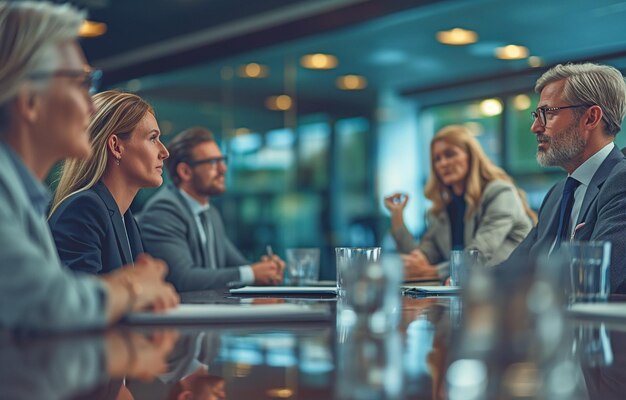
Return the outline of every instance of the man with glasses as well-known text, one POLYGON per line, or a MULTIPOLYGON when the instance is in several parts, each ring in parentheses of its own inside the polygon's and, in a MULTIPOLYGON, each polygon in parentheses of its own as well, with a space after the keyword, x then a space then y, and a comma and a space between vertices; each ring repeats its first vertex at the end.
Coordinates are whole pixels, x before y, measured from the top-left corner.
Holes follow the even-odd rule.
POLYGON ((127 312, 145 309, 165 309, 177 304, 178 298, 172 287, 163 281, 166 265, 147 256, 140 256, 135 268, 125 267, 103 278, 74 273, 61 265, 45 216, 50 197, 42 182, 54 164, 68 157, 84 158, 90 156, 91 150, 87 129, 94 107, 89 93, 100 74, 91 70, 76 39, 84 15, 70 6, 57 6, 43 2, 0 2, 0 329, 27 331, 60 331, 101 328, 116 321, 127 312))
POLYGON ((210 132, 202 127, 193 127, 177 135, 168 145, 170 156, 166 161, 169 176, 174 183, 163 188, 148 201, 139 219, 146 250, 150 253, 165 260, 171 269, 167 279, 180 291, 186 291, 223 288, 231 284, 273 285, 281 282, 284 263, 279 257, 270 254, 251 266, 227 237, 222 220, 217 210, 210 203, 210 198, 225 193, 226 160, 210 132))
MULTIPOLYGON (((615 136, 620 131, 626 108, 626 86, 622 74, 613 67, 586 63, 578 64, 557 65, 542 75, 536 83, 535 90, 540 94, 539 107, 531 114, 534 120, 531 129, 538 143, 537 160, 543 166, 554 166, 562 168, 568 173, 568 177, 554 185, 547 194, 539 211, 537 225, 505 262, 501 266, 512 263, 528 266, 542 253, 552 254, 563 243, 570 240, 587 241, 608 241, 612 242, 610 280, 612 293, 626 293, 626 233, 626 160, 614 143, 615 136)), ((501 268, 502 273, 509 268, 501 268)))

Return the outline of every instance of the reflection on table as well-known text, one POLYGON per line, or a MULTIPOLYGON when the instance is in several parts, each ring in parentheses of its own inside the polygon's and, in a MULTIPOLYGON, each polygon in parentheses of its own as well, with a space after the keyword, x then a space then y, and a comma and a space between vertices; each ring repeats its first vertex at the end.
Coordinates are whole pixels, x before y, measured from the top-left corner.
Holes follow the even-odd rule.
MULTIPOLYGON (((3 399, 351 399, 490 399, 494 398, 619 399, 626 393, 626 325, 580 320, 540 313, 521 316, 515 308, 514 296, 506 303, 510 312, 490 314, 494 309, 475 299, 452 297, 406 297, 402 298, 399 328, 385 332, 374 332, 357 323, 346 328, 338 321, 316 323, 205 325, 175 327, 123 327, 103 333, 56 337, 16 337, 6 331, 0 335, 0 385, 3 399), (490 325, 490 318, 497 318, 498 325, 490 325)), ((219 293, 197 293, 182 297, 200 301, 235 303, 239 301, 219 293)), ((301 301, 266 297, 256 301, 261 303, 301 301)))

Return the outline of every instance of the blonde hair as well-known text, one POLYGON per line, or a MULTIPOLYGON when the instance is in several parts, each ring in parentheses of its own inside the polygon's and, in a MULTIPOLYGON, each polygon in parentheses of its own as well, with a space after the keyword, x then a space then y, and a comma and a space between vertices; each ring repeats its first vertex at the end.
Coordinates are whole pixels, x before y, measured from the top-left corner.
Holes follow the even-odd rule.
POLYGON ((114 134, 124 140, 130 138, 131 133, 147 113, 155 114, 153 109, 146 101, 134 94, 113 90, 99 93, 93 96, 94 104, 97 111, 92 115, 88 129, 93 153, 89 159, 83 160, 73 159, 65 161, 62 167, 58 186, 53 200, 50 215, 54 212, 58 205, 71 195, 94 186, 102 177, 107 167, 109 158, 109 152, 107 143, 110 136, 114 134))
MULTIPOLYGON (((513 180, 505 171, 493 164, 484 152, 478 141, 466 127, 459 125, 449 125, 438 131, 431 142, 431 173, 425 188, 425 196, 434 203, 430 211, 435 214, 441 213, 450 201, 452 194, 450 188, 443 183, 435 171, 434 160, 432 156, 434 144, 441 141, 461 148, 468 155, 469 169, 465 184, 465 200, 467 204, 466 218, 475 211, 485 188, 487 184, 495 180, 505 181, 515 186, 513 180)), ((516 187, 526 213, 535 224, 537 219, 536 215, 529 206, 524 192, 516 187)))
POLYGON ((38 69, 50 64, 50 49, 54 46, 65 41, 77 38, 80 26, 85 18, 85 13, 81 12, 69 5, 60 6, 45 2, 32 2, 0 2, 0 106, 3 106, 14 98, 23 82, 27 80, 29 75, 38 69))

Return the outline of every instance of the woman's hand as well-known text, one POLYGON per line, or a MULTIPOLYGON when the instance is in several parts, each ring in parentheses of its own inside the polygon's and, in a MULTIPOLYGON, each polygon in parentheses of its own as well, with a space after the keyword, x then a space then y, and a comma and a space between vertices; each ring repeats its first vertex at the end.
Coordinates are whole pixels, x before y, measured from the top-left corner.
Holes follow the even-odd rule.
POLYGON ((391 195, 384 198, 384 203, 386 208, 393 214, 402 214, 405 207, 409 200, 409 196, 405 194, 401 193, 395 193, 391 195))
POLYGON ((417 249, 406 255, 400 255, 404 263, 405 273, 405 279, 409 280, 412 279, 425 279, 430 278, 437 279, 438 277, 436 266, 431 265, 425 255, 418 249, 417 249))

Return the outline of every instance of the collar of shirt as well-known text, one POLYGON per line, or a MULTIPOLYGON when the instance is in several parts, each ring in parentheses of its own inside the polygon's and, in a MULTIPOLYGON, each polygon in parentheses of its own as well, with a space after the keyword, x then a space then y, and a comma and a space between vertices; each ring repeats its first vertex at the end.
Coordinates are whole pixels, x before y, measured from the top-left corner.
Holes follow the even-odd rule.
POLYGON ((604 161, 616 145, 612 142, 611 142, 605 146, 588 159, 573 172, 570 176, 580 182, 586 187, 589 185, 594 175, 600 166, 604 161))
POLYGON ((15 168, 33 208, 43 216, 45 216, 51 200, 51 194, 47 187, 37 180, 29 169, 25 165, 19 156, 8 146, 6 144, 0 143, 6 150, 15 168))
POLYGON ((210 208, 210 204, 208 201, 206 205, 204 205, 200 204, 200 203, 183 190, 182 189, 178 189, 182 196, 188 204, 194 215, 198 215, 209 210, 210 208))

